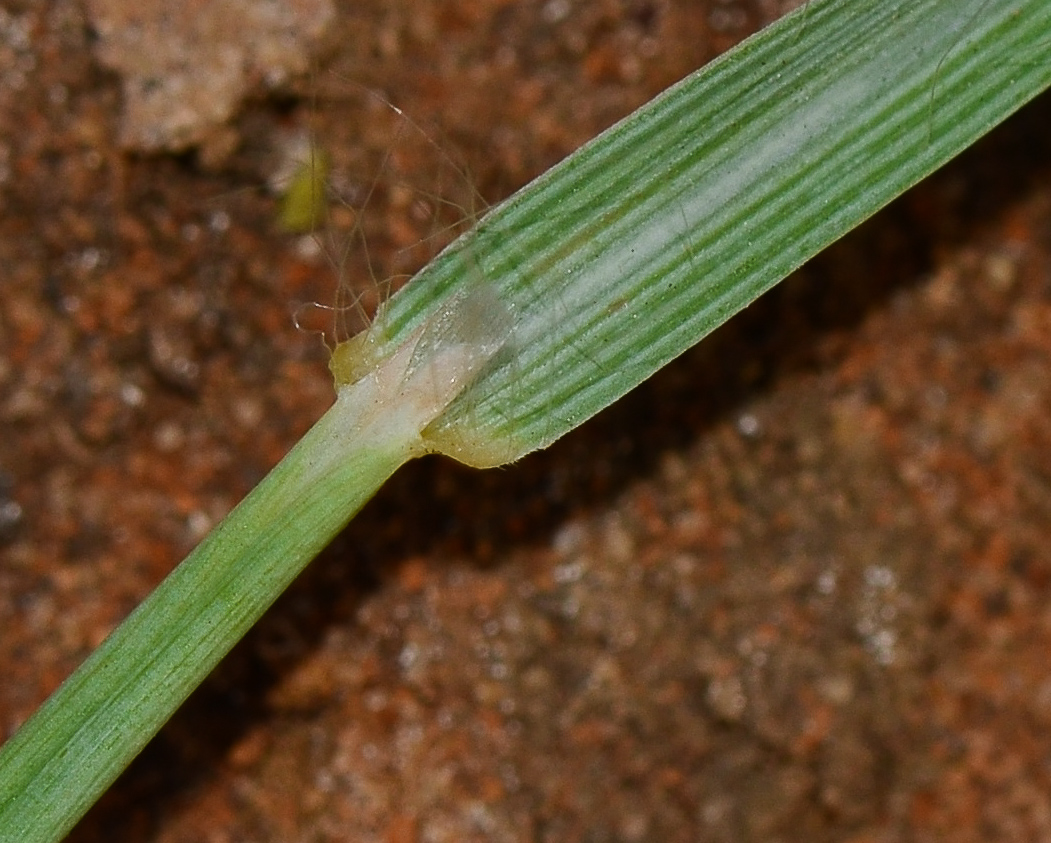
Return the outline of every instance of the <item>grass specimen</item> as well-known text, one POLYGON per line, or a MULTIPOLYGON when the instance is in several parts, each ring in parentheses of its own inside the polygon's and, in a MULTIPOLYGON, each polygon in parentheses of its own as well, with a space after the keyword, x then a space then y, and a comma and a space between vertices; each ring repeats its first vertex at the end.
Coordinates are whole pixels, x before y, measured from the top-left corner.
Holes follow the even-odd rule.
POLYGON ((0 752, 0 840, 48 841, 64 834, 283 589, 398 467, 416 455, 435 450, 476 466, 498 465, 545 446, 602 409, 689 347, 813 255, 986 132, 1051 83, 1046 33, 1051 30, 1051 0, 814 0, 660 96, 487 215, 387 303, 372 329, 336 350, 331 364, 338 388, 335 404, 281 463, 83 665, 0 752))

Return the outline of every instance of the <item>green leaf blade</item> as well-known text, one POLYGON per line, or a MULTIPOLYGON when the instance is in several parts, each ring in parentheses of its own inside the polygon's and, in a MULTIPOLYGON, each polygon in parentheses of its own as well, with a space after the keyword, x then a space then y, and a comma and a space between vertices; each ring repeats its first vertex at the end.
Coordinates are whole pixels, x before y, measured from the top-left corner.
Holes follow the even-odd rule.
POLYGON ((487 215, 478 230, 445 253, 389 304, 395 338, 466 276, 481 273, 515 314, 514 356, 482 378, 458 400, 432 431, 436 442, 454 441, 450 454, 478 465, 507 460, 545 446, 608 405, 692 345, 830 243, 948 160, 1051 83, 1051 64, 1040 61, 1042 40, 1051 25, 1051 3, 974 0, 965 3, 816 0, 674 87, 487 215), (472 458, 473 442, 482 458, 472 458))

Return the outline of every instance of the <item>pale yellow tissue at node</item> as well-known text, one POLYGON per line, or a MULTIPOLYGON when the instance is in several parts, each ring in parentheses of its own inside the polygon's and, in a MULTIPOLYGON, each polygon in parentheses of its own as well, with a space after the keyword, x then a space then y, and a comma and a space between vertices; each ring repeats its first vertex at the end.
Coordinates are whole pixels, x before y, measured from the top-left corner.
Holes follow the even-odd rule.
POLYGON ((504 436, 490 437, 470 424, 470 411, 459 413, 454 424, 440 424, 442 415, 453 401, 464 392, 507 346, 512 330, 512 316, 491 285, 479 284, 453 296, 402 344, 390 352, 381 329, 382 316, 368 329, 336 347, 329 364, 339 393, 367 379, 370 408, 362 408, 361 424, 388 423, 400 430, 414 430, 420 437, 419 452, 441 453, 474 467, 491 467, 511 461, 525 452, 504 436))

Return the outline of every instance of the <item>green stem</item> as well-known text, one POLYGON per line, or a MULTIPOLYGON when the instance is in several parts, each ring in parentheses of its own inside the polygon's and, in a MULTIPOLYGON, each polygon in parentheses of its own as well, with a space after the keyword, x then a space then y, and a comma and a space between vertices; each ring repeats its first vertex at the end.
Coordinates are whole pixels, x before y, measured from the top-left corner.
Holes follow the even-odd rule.
POLYGON ((335 404, 285 458, 104 643, 46 702, 0 752, 0 840, 25 843, 58 839, 69 830, 194 689, 308 563, 352 517, 395 470, 419 450, 418 431, 411 425, 381 425, 373 420, 375 408, 365 391, 374 384, 368 380, 342 390, 335 404))

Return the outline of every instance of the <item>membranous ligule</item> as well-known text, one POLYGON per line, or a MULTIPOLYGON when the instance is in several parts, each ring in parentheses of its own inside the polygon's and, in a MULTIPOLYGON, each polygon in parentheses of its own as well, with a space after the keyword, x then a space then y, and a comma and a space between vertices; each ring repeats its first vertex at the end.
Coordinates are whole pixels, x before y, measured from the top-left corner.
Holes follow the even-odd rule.
POLYGON ((338 344, 332 352, 328 365, 334 380, 337 391, 343 387, 355 383, 375 369, 384 357, 388 356, 391 351, 386 342, 386 338, 380 328, 380 322, 376 323, 345 341, 338 344))
POLYGON ((372 387, 367 391, 374 406, 367 415, 372 418, 382 415, 418 426, 421 452, 441 452, 467 464, 485 468, 514 459, 516 450, 507 440, 507 432, 479 430, 468 422, 455 424, 455 433, 435 423, 454 400, 465 392, 508 346, 513 327, 513 318, 491 284, 479 283, 450 296, 403 342, 395 346, 382 330, 382 315, 368 329, 335 347, 329 365, 339 393, 368 378, 372 387))

